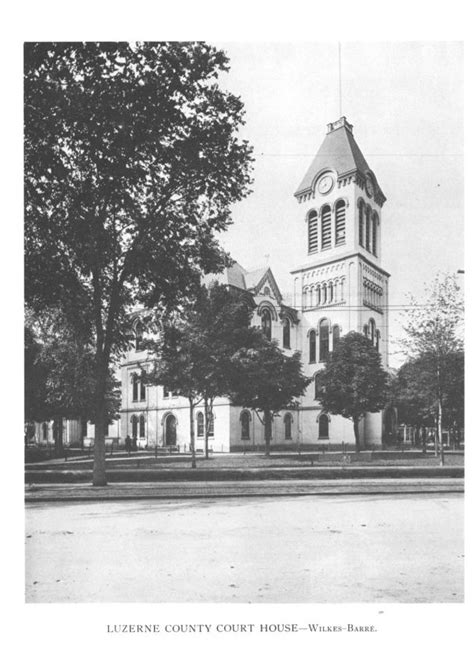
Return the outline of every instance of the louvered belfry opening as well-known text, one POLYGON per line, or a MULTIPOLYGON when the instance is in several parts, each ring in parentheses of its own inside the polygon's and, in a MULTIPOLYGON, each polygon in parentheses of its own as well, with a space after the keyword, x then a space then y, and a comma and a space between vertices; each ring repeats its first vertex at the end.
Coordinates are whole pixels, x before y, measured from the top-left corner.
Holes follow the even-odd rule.
POLYGON ((336 232, 335 245, 343 245, 345 242, 345 202, 341 200, 336 203, 336 232))
POLYGON ((329 206, 324 206, 321 212, 322 239, 322 243, 321 247, 323 250, 331 247, 331 211, 329 206))
POLYGON ((318 225, 317 214, 314 210, 309 214, 308 221, 308 251, 310 254, 318 251, 318 225))

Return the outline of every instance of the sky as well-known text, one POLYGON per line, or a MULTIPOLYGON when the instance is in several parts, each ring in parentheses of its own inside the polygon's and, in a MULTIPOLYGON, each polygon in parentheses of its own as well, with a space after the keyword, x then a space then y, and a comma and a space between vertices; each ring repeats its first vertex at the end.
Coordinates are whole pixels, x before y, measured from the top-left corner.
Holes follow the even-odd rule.
MULTIPOLYGON (((340 109, 354 127, 354 136, 387 198, 382 211, 382 267, 390 273, 390 306, 407 303, 407 292, 422 298, 425 284, 433 280, 437 272, 456 272, 463 269, 463 47, 461 42, 341 42, 341 76, 339 80, 338 42, 212 43, 226 51, 230 61, 230 72, 222 77, 221 84, 243 100, 246 111, 246 124, 241 133, 254 147, 255 156, 253 193, 233 207, 233 226, 221 238, 222 244, 245 269, 250 269, 269 264, 283 293, 292 292, 290 270, 304 260, 305 221, 293 195, 326 133, 326 125, 340 117, 340 109)), ((389 321, 391 345, 390 365, 397 367, 404 358, 397 354, 395 340, 402 334, 400 313, 392 310, 389 321)))

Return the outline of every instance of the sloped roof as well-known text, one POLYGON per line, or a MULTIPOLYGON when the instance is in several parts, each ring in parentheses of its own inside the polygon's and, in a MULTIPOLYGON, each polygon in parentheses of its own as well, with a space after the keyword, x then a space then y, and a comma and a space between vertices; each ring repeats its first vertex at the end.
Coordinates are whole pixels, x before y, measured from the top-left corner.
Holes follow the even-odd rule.
POLYGON ((230 267, 226 267, 221 273, 206 275, 203 280, 204 284, 208 285, 212 282, 218 282, 219 284, 228 285, 245 290, 246 289, 246 282, 245 278, 246 272, 241 265, 235 262, 230 267))
POLYGON ((328 125, 328 132, 314 159, 295 193, 296 196, 312 188, 315 178, 321 171, 327 168, 335 170, 339 176, 357 170, 365 175, 370 170, 369 166, 356 142, 352 133, 352 126, 347 121, 344 116, 340 120, 328 125))

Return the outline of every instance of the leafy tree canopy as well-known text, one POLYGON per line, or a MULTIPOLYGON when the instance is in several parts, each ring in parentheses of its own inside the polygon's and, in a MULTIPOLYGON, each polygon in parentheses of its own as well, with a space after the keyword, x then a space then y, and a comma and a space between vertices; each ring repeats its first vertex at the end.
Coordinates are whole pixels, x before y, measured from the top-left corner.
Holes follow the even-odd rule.
POLYGON ((388 376, 382 367, 380 354, 368 338, 358 332, 350 332, 341 338, 333 352, 329 356, 326 366, 317 376, 319 389, 318 397, 324 409, 330 413, 341 415, 353 421, 356 446, 359 449, 359 440, 358 423, 363 414, 367 412, 378 412, 385 406, 387 397, 387 386, 388 376))
MULTIPOLYGON (((227 259, 216 241, 216 234, 229 226, 231 205, 249 193, 251 148, 236 136, 245 119, 241 100, 217 85, 218 76, 228 69, 227 55, 206 43, 28 43, 25 47, 25 290, 27 302, 38 312, 46 305, 60 305, 65 311, 78 310, 90 321, 95 351, 95 377, 96 421, 103 421, 108 365, 128 346, 127 316, 134 305, 172 309, 194 292, 202 272, 217 272, 227 259)), ((94 484, 105 484, 105 448, 100 423, 96 427, 94 484)))

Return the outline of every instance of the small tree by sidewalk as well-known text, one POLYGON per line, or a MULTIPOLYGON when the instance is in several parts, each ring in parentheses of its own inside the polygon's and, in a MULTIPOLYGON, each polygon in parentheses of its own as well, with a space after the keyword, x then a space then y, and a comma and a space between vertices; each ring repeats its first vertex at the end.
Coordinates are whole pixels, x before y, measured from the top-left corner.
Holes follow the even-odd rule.
POLYGON ((291 356, 286 356, 279 348, 275 341, 268 341, 260 330, 253 328, 251 332, 253 336, 250 348, 243 348, 236 352, 232 360, 230 397, 233 404, 251 409, 256 413, 264 427, 265 455, 270 456, 270 447, 272 424, 275 416, 283 409, 297 407, 297 399, 303 395, 311 379, 304 376, 300 359, 300 355, 297 351, 291 356))
POLYGON ((378 412, 385 406, 387 397, 386 393, 388 376, 382 367, 380 354, 367 337, 357 332, 350 332, 341 338, 334 351, 330 354, 325 368, 318 373, 318 398, 323 408, 331 414, 341 415, 353 422, 354 437, 357 453, 361 449, 359 429, 359 423, 365 412, 378 412))
POLYGON ((444 464, 442 435, 447 403, 459 399, 463 402, 457 409, 457 418, 462 417, 464 412, 463 369, 458 365, 464 363, 463 320, 463 302, 458 284, 454 275, 439 275, 426 289, 424 298, 421 303, 412 296, 410 300, 410 305, 405 315, 404 330, 407 336, 400 341, 409 358, 417 361, 423 374, 424 390, 429 393, 434 405, 437 431, 436 440, 436 451, 440 457, 440 465, 444 464), (457 378, 462 375, 462 380, 457 378))

